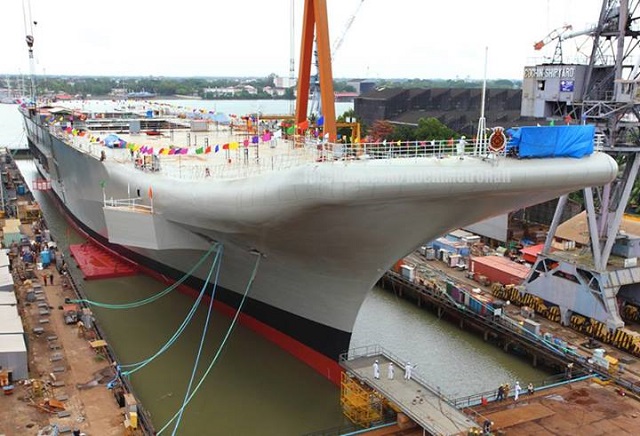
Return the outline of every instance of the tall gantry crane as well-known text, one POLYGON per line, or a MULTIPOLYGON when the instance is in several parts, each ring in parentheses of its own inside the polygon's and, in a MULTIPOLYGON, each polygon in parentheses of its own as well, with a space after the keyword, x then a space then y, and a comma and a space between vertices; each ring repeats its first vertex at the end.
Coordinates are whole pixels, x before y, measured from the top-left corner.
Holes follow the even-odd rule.
POLYGON ((319 84, 321 91, 321 99, 324 110, 323 114, 324 118, 323 131, 328 140, 333 143, 336 139, 336 123, 333 84, 333 77, 329 41, 328 20, 326 0, 305 0, 300 59, 295 118, 296 124, 300 125, 307 122, 307 109, 308 109, 312 59, 314 55, 314 42, 315 40, 319 72, 319 84))
MULTIPOLYGON (((311 114, 322 115, 322 107, 320 98, 319 77, 319 73, 317 49, 314 49, 314 53, 316 73, 311 80, 311 103, 310 112, 311 114)), ((333 61, 336 53, 343 44, 345 37, 352 25, 364 1, 365 0, 360 0, 354 12, 348 20, 340 36, 335 40, 331 49, 331 60, 333 61)))
POLYGON ((562 323, 569 324, 572 313, 578 314, 605 324, 611 332, 625 325, 620 313, 621 305, 630 303, 640 306, 640 236, 628 235, 619 231, 640 166, 640 24, 640 0, 603 0, 597 24, 586 31, 577 32, 589 39, 590 54, 582 64, 578 63, 524 67, 522 115, 550 119, 559 118, 565 121, 594 124, 598 137, 603 140, 602 149, 616 158, 622 171, 615 181, 603 187, 583 189, 589 237, 588 256, 583 253, 572 257, 563 251, 551 253, 550 249, 567 200, 567 195, 560 198, 543 251, 538 257, 525 284, 527 292, 559 306, 562 323))

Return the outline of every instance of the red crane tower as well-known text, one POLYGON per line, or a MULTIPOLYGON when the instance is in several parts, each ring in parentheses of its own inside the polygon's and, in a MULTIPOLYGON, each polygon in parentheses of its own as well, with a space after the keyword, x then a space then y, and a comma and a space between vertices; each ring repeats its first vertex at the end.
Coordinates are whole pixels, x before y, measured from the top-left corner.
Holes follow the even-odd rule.
POLYGON ((336 139, 336 121, 333 83, 326 0, 305 0, 300 61, 296 105, 296 124, 304 123, 307 119, 308 101, 312 65, 314 53, 313 46, 315 33, 317 49, 320 94, 324 120, 323 130, 325 137, 328 133, 328 141, 333 143, 336 139))

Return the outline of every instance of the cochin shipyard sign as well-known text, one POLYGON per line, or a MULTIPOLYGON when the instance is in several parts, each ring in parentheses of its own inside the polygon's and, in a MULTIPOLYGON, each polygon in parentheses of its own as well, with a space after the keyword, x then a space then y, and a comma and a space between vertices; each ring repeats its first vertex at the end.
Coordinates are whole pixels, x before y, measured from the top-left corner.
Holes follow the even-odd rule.
POLYGON ((525 67, 524 72, 524 78, 545 79, 554 78, 573 79, 575 76, 575 66, 562 66, 558 65, 556 66, 547 66, 525 67))

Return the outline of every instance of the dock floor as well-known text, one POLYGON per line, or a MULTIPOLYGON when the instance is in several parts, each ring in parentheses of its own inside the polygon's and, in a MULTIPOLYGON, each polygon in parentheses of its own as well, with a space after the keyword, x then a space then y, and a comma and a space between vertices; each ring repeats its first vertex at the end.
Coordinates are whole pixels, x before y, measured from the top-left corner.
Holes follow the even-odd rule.
POLYGON ((581 434, 588 435, 636 435, 640 426, 640 400, 629 395, 621 396, 621 390, 613 385, 602 385, 590 379, 560 386, 531 394, 521 395, 517 402, 512 398, 482 406, 472 407, 474 411, 493 421, 493 431, 515 436, 520 435, 556 435, 560 436, 581 434))
POLYGON ((413 371, 412 379, 405 381, 403 367, 405 363, 380 351, 341 361, 341 365, 350 373, 383 395, 416 423, 433 434, 444 435, 466 434, 470 428, 478 427, 478 424, 444 399, 439 393, 422 381, 417 368, 413 371), (373 373, 373 364, 376 359, 379 363, 380 379, 375 379, 373 373), (388 367, 391 362, 396 366, 393 380, 388 378, 388 367))
MULTIPOLYGON (((77 326, 65 324, 62 307, 66 298, 76 298, 72 288, 65 277, 60 275, 53 264, 38 271, 33 264, 27 266, 34 269, 33 276, 28 277, 29 271, 18 257, 12 262, 20 311, 28 340, 30 378, 43 385, 42 395, 38 396, 30 384, 17 384, 13 395, 0 397, 0 435, 17 436, 36 433, 48 425, 57 424, 61 434, 69 434, 74 428, 91 435, 122 435, 124 431, 122 411, 112 392, 106 388, 106 383, 113 379, 114 373, 108 360, 92 349, 87 338, 81 335, 77 326), (59 400, 65 406, 63 411, 54 413, 48 412, 40 407, 47 398, 59 400), (36 301, 27 301, 27 292, 34 288, 36 301), (43 284, 47 275, 47 286, 43 284)), ((29 238, 33 238, 30 225, 23 224, 20 231, 29 238)))

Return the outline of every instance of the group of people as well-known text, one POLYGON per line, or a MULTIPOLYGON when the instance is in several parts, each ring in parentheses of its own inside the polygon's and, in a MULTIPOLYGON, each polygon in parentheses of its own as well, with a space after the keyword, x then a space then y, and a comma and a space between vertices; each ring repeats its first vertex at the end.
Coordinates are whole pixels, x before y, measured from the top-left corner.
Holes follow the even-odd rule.
POLYGON ((42 276, 44 286, 47 286, 47 282, 49 279, 49 284, 52 285, 54 285, 54 274, 45 272, 42 276))
MULTIPOLYGON (((496 397, 496 401, 502 401, 508 398, 510 393, 511 388, 508 382, 507 384, 500 385, 497 391, 496 397)), ((514 387, 514 401, 518 401, 522 388, 517 380, 514 387)), ((532 383, 529 383, 527 387, 527 393, 530 395, 534 393, 534 387, 532 383)))
MULTIPOLYGON (((407 362, 404 367, 404 380, 410 380, 412 376, 412 372, 418 365, 413 365, 409 362, 407 362)), ((395 367, 393 362, 389 362, 387 369, 387 377, 389 380, 393 380, 395 375, 395 367)), ((373 375, 376 380, 380 379, 380 368, 378 359, 376 359, 373 364, 373 375)))

